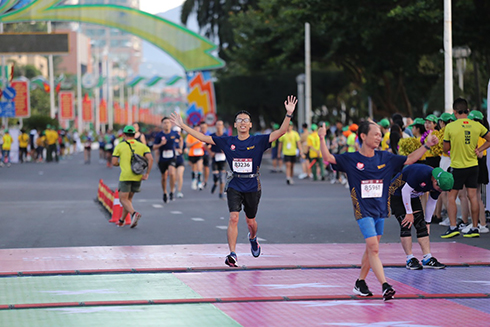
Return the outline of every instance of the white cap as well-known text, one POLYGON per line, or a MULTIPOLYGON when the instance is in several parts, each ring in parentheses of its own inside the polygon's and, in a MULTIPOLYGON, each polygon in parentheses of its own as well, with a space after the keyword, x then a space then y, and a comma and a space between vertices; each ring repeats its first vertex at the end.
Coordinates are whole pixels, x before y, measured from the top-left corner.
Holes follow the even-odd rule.
POLYGON ((172 130, 177 132, 180 133, 181 132, 181 128, 178 126, 174 126, 172 129, 172 130))

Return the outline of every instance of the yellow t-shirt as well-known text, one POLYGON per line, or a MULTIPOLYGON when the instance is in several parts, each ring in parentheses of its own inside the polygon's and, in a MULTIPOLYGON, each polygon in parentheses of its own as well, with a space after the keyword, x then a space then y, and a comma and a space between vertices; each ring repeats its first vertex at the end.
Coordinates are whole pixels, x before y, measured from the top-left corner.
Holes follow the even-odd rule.
POLYGON ((30 136, 25 133, 22 133, 22 134, 18 136, 19 143, 19 147, 22 148, 26 148, 28 147, 29 137, 30 136))
POLYGON ((322 158, 322 155, 320 151, 320 138, 317 132, 315 131, 308 136, 307 141, 307 145, 309 148, 309 157, 312 158, 318 158, 318 157, 322 158))
POLYGON ((57 132, 53 130, 46 130, 45 134, 46 138, 46 141, 48 145, 51 145, 56 143, 58 139, 58 135, 59 136, 57 132))
POLYGON ((385 151, 389 149, 390 132, 387 132, 383 137, 381 144, 381 150, 385 151))
MULTIPOLYGON (((479 138, 477 147, 479 147, 485 143, 487 141, 483 138, 479 138)), ((486 156, 487 154, 487 150, 484 150, 483 152, 483 156, 486 156)))
POLYGON ((288 132, 279 138, 279 140, 282 144, 282 151, 283 155, 290 156, 296 156, 297 148, 297 142, 300 141, 300 137, 298 133, 295 131, 290 131, 292 132, 288 132))
POLYGON ((121 170, 119 181, 141 181, 143 175, 138 175, 133 173, 131 169, 131 159, 132 153, 131 149, 137 154, 143 156, 148 153, 151 153, 149 147, 133 139, 128 141, 131 145, 131 147, 123 140, 116 146, 113 152, 113 157, 118 157, 121 170))
POLYGON ((2 150, 9 150, 11 149, 11 145, 13 141, 13 139, 10 134, 5 134, 2 139, 3 139, 2 150))
POLYGON ((46 143, 46 137, 44 136, 39 136, 36 141, 36 145, 40 147, 45 147, 46 143))
POLYGON ((444 138, 444 142, 450 142, 451 146, 450 155, 452 168, 466 168, 473 167, 478 165, 477 157, 475 150, 477 147, 479 138, 484 136, 489 132, 481 123, 465 118, 461 118, 449 124, 445 127, 444 138))
POLYGON ((347 142, 348 148, 347 152, 352 153, 356 151, 355 142, 356 144, 356 137, 357 137, 356 133, 351 133, 347 138, 347 142))

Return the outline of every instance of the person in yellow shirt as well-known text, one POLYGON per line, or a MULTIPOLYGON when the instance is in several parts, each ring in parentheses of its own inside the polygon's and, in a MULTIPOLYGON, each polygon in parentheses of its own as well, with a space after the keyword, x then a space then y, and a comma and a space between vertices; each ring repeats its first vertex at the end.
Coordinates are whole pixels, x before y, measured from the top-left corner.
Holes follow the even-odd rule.
POLYGON ((54 153, 55 161, 58 162, 59 160, 58 156, 57 143, 59 137, 58 132, 57 132, 53 129, 51 125, 47 125, 46 134, 47 152, 46 161, 48 162, 52 162, 53 160, 53 151, 54 153))
POLYGON ((312 132, 308 135, 307 142, 307 146, 306 151, 308 152, 310 160, 311 169, 313 176, 313 180, 316 181, 318 180, 318 169, 320 170, 320 174, 321 180, 325 180, 324 173, 324 166, 320 149, 320 139, 317 132, 318 128, 317 124, 312 124, 311 127, 312 132))
POLYGON ((36 141, 36 146, 37 162, 39 163, 43 162, 43 157, 44 149, 46 146, 46 142, 45 131, 39 131, 38 133, 39 135, 36 141))
POLYGON ((286 165, 286 183, 289 185, 294 184, 293 178, 294 172, 294 167, 298 150, 301 157, 304 157, 300 141, 300 137, 298 133, 293 129, 293 124, 291 121, 287 131, 284 135, 279 138, 279 153, 283 153, 283 159, 286 165))
POLYGON ((384 118, 380 120, 378 124, 382 133, 383 137, 381 143, 381 150, 383 151, 387 151, 390 147, 390 122, 388 119, 384 118))
POLYGON ((27 149, 29 141, 29 136, 25 131, 24 129, 21 129, 21 133, 18 137, 19 145, 19 162, 22 163, 24 162, 24 158, 27 159, 27 149))
POLYGON ((121 142, 115 147, 112 158, 112 166, 120 166, 121 171, 119 179, 119 184, 118 188, 120 201, 123 208, 122 215, 116 225, 120 227, 124 226, 125 218, 129 212, 131 216, 131 223, 130 227, 134 229, 142 215, 134 209, 132 202, 133 197, 135 193, 140 192, 141 182, 143 180, 148 180, 149 174, 152 168, 153 163, 153 159, 150 148, 144 144, 135 140, 136 129, 131 125, 126 125, 123 130, 124 136, 124 141, 121 142), (148 162, 148 166, 145 172, 141 175, 133 173, 131 166, 131 160, 133 152, 146 158, 148 162))
POLYGON ((13 143, 13 139, 11 135, 9 134, 9 130, 5 128, 4 135, 2 138, 3 142, 2 147, 2 157, 4 162, 9 168, 11 164, 9 156, 10 156, 10 152, 12 143, 13 143))

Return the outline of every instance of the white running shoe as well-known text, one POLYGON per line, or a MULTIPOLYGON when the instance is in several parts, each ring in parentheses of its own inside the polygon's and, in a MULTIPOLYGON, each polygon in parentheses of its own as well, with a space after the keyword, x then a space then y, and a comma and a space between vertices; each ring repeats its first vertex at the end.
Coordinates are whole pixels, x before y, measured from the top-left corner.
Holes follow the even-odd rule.
POLYGON ((193 179, 191 185, 191 189, 193 190, 197 190, 197 179, 193 179))
POLYGON ((177 192, 176 197, 179 198, 183 198, 184 196, 182 192, 177 192))
POLYGON ((201 182, 200 181, 197 185, 197 187, 199 190, 203 190, 203 183, 201 182))
POLYGON ((302 174, 298 175, 298 177, 301 181, 302 180, 308 177, 309 176, 305 173, 300 173, 302 174))
POLYGON ((471 228, 472 229, 473 228, 472 224, 469 224, 462 229, 460 229, 461 232, 465 234, 469 232, 471 228))
POLYGON ((489 228, 485 225, 478 224, 480 225, 478 225, 479 229, 479 232, 480 234, 485 233, 489 233, 489 228))
POLYGON ((445 218, 442 222, 439 223, 439 225, 444 226, 450 226, 450 222, 449 218, 445 218))

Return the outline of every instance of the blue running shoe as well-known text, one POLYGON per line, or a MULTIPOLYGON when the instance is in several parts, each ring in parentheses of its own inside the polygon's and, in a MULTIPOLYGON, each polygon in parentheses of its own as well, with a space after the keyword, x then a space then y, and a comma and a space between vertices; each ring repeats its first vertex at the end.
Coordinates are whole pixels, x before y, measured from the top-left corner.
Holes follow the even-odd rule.
POLYGON ((237 256, 235 252, 232 252, 228 255, 227 256, 225 262, 225 264, 231 267, 238 267, 236 263, 237 263, 237 256))
POLYGON ((257 239, 257 235, 254 239, 250 239, 250 234, 249 232, 248 236, 251 246, 251 252, 254 257, 259 257, 261 253, 261 248, 259 243, 257 239))

